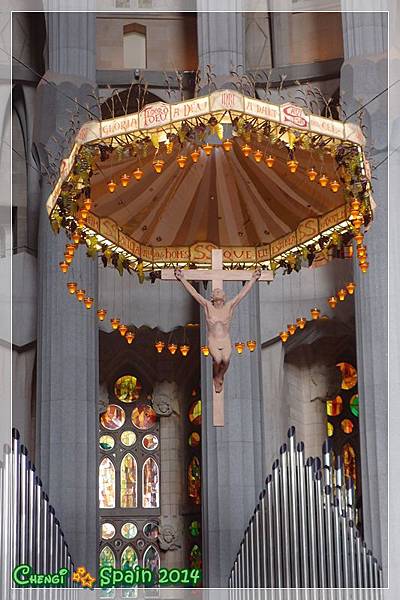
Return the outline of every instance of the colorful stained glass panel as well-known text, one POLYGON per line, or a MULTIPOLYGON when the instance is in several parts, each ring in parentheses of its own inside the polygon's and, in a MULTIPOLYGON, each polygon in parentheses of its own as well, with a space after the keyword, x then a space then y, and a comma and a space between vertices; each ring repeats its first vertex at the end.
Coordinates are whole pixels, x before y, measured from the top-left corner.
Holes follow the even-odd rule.
POLYGON ((126 522, 121 528, 121 535, 126 539, 133 539, 136 537, 137 533, 137 528, 135 524, 130 522, 126 522))
POLYGON ((109 435, 104 435, 100 437, 99 442, 99 446, 101 450, 106 451, 113 449, 115 442, 113 437, 109 435))
POLYGON ((115 470, 114 465, 108 457, 105 457, 101 462, 99 468, 99 508, 115 508, 115 470))
POLYGON ((159 508, 159 467, 155 460, 150 456, 145 462, 143 466, 143 508, 159 508))
POLYGON ((357 417, 359 417, 359 398, 358 394, 355 394, 351 397, 350 402, 350 409, 353 415, 357 417))
POLYGON ((154 574, 158 573, 160 566, 160 559, 158 551, 153 546, 149 546, 144 555, 143 560, 143 564, 144 568, 150 569, 154 574))
POLYGON ((202 560, 200 547, 196 544, 195 544, 192 548, 190 552, 190 567, 192 568, 201 569, 202 564, 202 560))
POLYGON ((148 434, 143 437, 142 444, 145 449, 149 451, 152 451, 158 448, 158 437, 152 434, 148 434))
POLYGON ((335 399, 329 400, 326 403, 327 416, 333 416, 331 417, 337 416, 342 413, 343 407, 343 401, 342 397, 338 395, 335 399))
POLYGON ((133 547, 129 546, 127 546, 124 550, 121 556, 121 569, 123 570, 134 569, 134 568, 138 563, 138 557, 136 552, 133 547))
POLYGON ((201 482, 200 463, 198 457, 193 457, 189 465, 188 470, 188 493, 190 498, 196 505, 200 505, 201 501, 201 482))
POLYGON ((333 436, 334 430, 334 428, 332 424, 333 423, 327 422, 327 433, 328 437, 329 437, 333 436))
POLYGON ((354 366, 346 362, 342 362, 335 365, 340 369, 342 377, 342 381, 341 386, 342 389, 347 390, 352 389, 357 383, 357 371, 354 366))
POLYGON ((194 425, 201 425, 202 407, 201 400, 196 400, 198 401, 193 402, 189 410, 189 415, 188 413, 189 421, 194 425))
POLYGON ((129 453, 124 456, 124 457, 121 463, 121 508, 133 508, 137 506, 137 467, 135 458, 129 453))
POLYGON ((346 434, 351 434, 353 431, 354 426, 352 421, 349 419, 344 419, 343 421, 342 419, 341 425, 342 431, 346 434))
POLYGON ((117 399, 123 402, 128 403, 132 402, 139 398, 137 387, 137 378, 131 375, 125 375, 117 380, 114 386, 114 393, 117 399))
POLYGON ((100 555, 100 567, 111 567, 115 568, 116 566, 116 561, 115 556, 113 552, 109 546, 106 546, 101 550, 100 555))
POLYGON ((105 411, 100 416, 101 425, 106 429, 111 430, 116 430, 120 428, 124 424, 125 420, 125 411, 119 406, 114 404, 110 404, 105 411))
POLYGON ((102 526, 102 531, 101 536, 103 540, 108 540, 112 539, 115 535, 116 530, 115 529, 114 525, 110 523, 103 523, 102 526))
POLYGON ((128 430, 121 433, 121 441, 124 446, 129 447, 135 444, 136 440, 136 434, 132 431, 128 430))
POLYGON ((194 447, 195 447, 199 446, 201 438, 200 439, 200 435, 198 432, 194 432, 192 433, 191 433, 188 440, 189 446, 194 447))
POLYGON ((143 530, 144 536, 150 539, 157 539, 159 535, 159 528, 157 524, 153 522, 149 522, 144 526, 143 530))
POLYGON ((143 405, 135 408, 132 413, 132 421, 133 425, 139 429, 144 430, 150 429, 155 424, 157 420, 157 416, 155 412, 150 405, 143 405))

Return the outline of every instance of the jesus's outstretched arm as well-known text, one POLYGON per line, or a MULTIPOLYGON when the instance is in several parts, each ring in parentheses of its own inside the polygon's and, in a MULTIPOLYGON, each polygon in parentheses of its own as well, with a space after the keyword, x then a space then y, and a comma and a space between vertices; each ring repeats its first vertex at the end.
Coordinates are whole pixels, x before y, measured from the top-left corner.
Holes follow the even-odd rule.
POLYGON ((200 295, 194 287, 185 279, 183 271, 180 269, 175 269, 175 275, 177 280, 181 281, 181 282, 185 288, 192 296, 198 303, 204 307, 207 305, 208 301, 200 295))
POLYGON ((241 290, 233 299, 229 301, 230 306, 232 310, 238 305, 241 301, 251 290, 254 285, 261 275, 261 270, 257 269, 253 274, 251 279, 243 286, 241 290))

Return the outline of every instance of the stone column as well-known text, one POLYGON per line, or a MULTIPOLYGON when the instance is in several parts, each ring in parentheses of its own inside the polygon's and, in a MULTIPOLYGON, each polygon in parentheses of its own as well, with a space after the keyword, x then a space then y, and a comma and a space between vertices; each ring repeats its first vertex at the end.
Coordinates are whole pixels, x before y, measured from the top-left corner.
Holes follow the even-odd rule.
MULTIPOLYGON (((50 190, 50 185, 44 177, 42 183, 41 211, 39 220, 38 267, 38 295, 37 402, 37 453, 38 471, 59 519, 75 564, 83 564, 93 574, 97 568, 97 532, 98 510, 97 475, 97 447, 98 345, 98 330, 95 312, 87 309, 66 291, 66 282, 73 279, 92 296, 97 298, 97 262, 86 257, 85 247, 81 247, 76 251, 72 269, 65 275, 60 272, 58 264, 63 257, 66 236, 62 231, 58 236, 52 232, 45 207, 46 200, 50 190)), ((76 98, 80 104, 93 103, 88 94, 93 93, 95 77, 95 13, 48 13, 48 70, 45 77, 55 83, 51 87, 43 81, 38 86, 34 141, 43 161, 47 162, 52 136, 59 135, 59 128, 67 131, 71 110, 76 111, 76 103, 69 98, 76 98)), ((81 123, 88 120, 88 113, 83 110, 78 114, 81 123)), ((57 144, 51 146, 57 152, 57 144)))
MULTIPOLYGON (((387 171, 388 165, 387 161, 374 171, 373 192, 377 207, 373 223, 365 238, 368 250, 369 271, 364 275, 355 266, 355 279, 359 289, 356 298, 357 359, 358 365, 360 402, 360 430, 363 500, 363 520, 365 541, 387 570, 387 517, 388 470, 387 349, 387 273, 388 260, 387 199, 387 171)), ((387 13, 360 13, 348 12, 343 14, 343 27, 345 59, 341 75, 341 89, 346 105, 346 114, 350 114, 387 87, 387 13)), ((383 94, 365 108, 365 121, 367 126, 368 152, 373 165, 378 165, 387 155, 387 94, 383 94)), ((362 10, 378 10, 377 3, 369 2, 362 10)), ((353 10, 352 1, 342 2, 342 9, 353 10)), ((357 121, 357 115, 350 120, 357 121)))
MULTIPOLYGON (((250 517, 258 501, 258 496, 262 489, 265 472, 263 461, 262 435, 261 346, 258 333, 259 325, 259 296, 257 285, 238 308, 232 324, 232 341, 257 339, 257 348, 251 355, 247 349, 240 357, 233 349, 231 363, 225 379, 224 393, 225 399, 225 427, 215 428, 212 423, 212 363, 210 358, 202 358, 202 379, 203 417, 202 433, 203 437, 203 465, 202 488, 204 574, 206 587, 226 587, 229 573, 250 517)), ((225 284, 228 299, 238 293, 241 284, 225 284)), ((202 344, 205 343, 204 315, 202 315, 202 344)))

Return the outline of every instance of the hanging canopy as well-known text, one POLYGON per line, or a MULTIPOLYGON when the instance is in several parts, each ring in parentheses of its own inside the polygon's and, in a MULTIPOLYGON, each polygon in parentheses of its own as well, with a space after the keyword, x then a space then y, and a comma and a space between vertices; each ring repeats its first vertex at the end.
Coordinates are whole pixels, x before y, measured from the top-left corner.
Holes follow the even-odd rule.
POLYGON ((65 228, 70 235, 78 228, 92 253, 101 252, 107 261, 116 253, 125 268, 152 270, 174 264, 208 266, 211 262, 211 248, 222 247, 225 267, 261 265, 269 269, 288 259, 294 261, 312 248, 313 254, 348 243, 355 231, 350 214, 354 197, 359 201, 363 222, 366 227, 372 218, 372 201, 369 169, 364 156, 365 138, 357 125, 306 113, 301 107, 290 103, 275 105, 245 96, 233 90, 219 90, 206 96, 175 104, 155 103, 147 105, 137 113, 99 122, 90 121, 80 129, 70 155, 62 161, 59 178, 47 202, 48 212, 54 229, 65 228), (85 198, 92 201, 89 215, 80 214, 85 198))

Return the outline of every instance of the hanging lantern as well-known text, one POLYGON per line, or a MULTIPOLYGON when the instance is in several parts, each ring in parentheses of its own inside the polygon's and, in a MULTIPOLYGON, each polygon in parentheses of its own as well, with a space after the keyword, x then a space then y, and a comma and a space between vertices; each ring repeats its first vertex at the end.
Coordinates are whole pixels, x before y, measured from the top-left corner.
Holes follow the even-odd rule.
POLYGON ((129 183, 130 179, 130 176, 126 173, 124 173, 120 178, 120 180, 122 187, 127 187, 129 183))
POLYGON ((325 174, 321 174, 323 175, 319 178, 319 183, 324 189, 327 185, 329 180, 327 176, 325 174))
POLYGON ((353 198, 352 203, 351 201, 351 206, 352 210, 359 212, 360 207, 360 203, 357 198, 353 198))
POLYGON ((125 335, 128 330, 127 326, 124 324, 120 324, 118 327, 119 333, 120 331, 121 336, 125 336, 125 335))
POLYGON ((297 328, 297 325, 295 324, 288 324, 287 327, 290 334, 291 335, 293 335, 295 332, 297 328))
POLYGON ((173 150, 174 143, 170 141, 166 144, 166 150, 167 154, 171 154, 173 150))
POLYGON ((331 191, 335 193, 339 190, 340 186, 339 182, 336 180, 334 180, 329 183, 331 191))
POLYGON ((96 313, 100 321, 104 321, 105 317, 107 313, 107 310, 103 309, 98 309, 96 313))
POLYGON ((296 319, 296 321, 297 325, 300 330, 303 330, 305 326, 307 321, 305 317, 300 317, 296 319))
POLYGON ((359 258, 367 255, 367 251, 365 247, 363 246, 358 246, 357 249, 357 255, 359 258))
POLYGON ((359 230, 361 227, 364 221, 363 216, 360 214, 353 220, 352 224, 355 230, 359 230))
POLYGON ((201 345, 201 352, 205 357, 209 356, 209 349, 207 345, 203 345, 202 347, 201 345))
POLYGON ((69 264, 64 261, 59 263, 60 270, 64 273, 68 272, 69 264))
POLYGON ((85 296, 85 290, 81 289, 80 289, 76 291, 76 296, 78 300, 80 302, 84 300, 85 296))
POLYGON ((358 246, 359 246, 363 243, 364 235, 363 233, 359 231, 354 237, 355 240, 358 246))
POLYGON ((337 293, 337 295, 340 301, 344 301, 345 297, 346 297, 347 293, 346 289, 341 288, 337 293))
POLYGON ((165 163, 165 161, 160 159, 153 161, 153 167, 156 173, 159 174, 161 173, 164 167, 165 163))
POLYGON ((77 283, 75 282, 69 282, 67 283, 67 287, 68 289, 70 294, 72 295, 76 292, 77 288, 77 283))
POLYGON ((272 168, 274 164, 275 160, 275 159, 270 153, 265 160, 266 164, 267 164, 268 168, 272 168))
POLYGON ((81 239, 81 235, 79 231, 77 230, 75 230, 71 237, 75 244, 79 244, 79 243, 81 239))
POLYGON ((283 343, 285 343, 289 337, 289 333, 286 331, 281 331, 279 335, 283 343))
POLYGON ((256 340, 248 340, 246 344, 250 352, 254 352, 256 348, 256 340))
POLYGON ((92 206, 92 200, 90 198, 86 198, 83 203, 84 208, 88 211, 90 211, 92 206))
POLYGON ((76 248, 75 244, 67 244, 66 246, 67 254, 71 255, 69 256, 74 256, 75 248, 76 248))
POLYGON ((293 174, 297 171, 298 165, 299 164, 297 160, 293 159, 287 161, 287 165, 289 169, 289 171, 293 174))
POLYGON ((203 144, 203 149, 206 155, 206 156, 210 156, 212 152, 213 148, 214 147, 210 144, 208 143, 204 145, 203 144))
POLYGON ((137 169, 132 172, 132 174, 136 181, 140 181, 142 178, 144 174, 144 172, 138 167, 137 169))
POLYGON ((114 193, 117 186, 117 184, 112 180, 110 180, 107 184, 108 189, 110 193, 114 193))
POLYGON ((359 214, 360 214, 358 209, 352 209, 350 213, 350 220, 354 220, 354 219, 358 218, 359 214))
POLYGON ((316 307, 315 307, 311 309, 310 312, 313 320, 315 320, 319 319, 320 315, 320 310, 316 307))
POLYGON ((352 282, 350 282, 346 284, 346 286, 347 292, 351 295, 353 295, 356 288, 356 284, 352 282))
POLYGON ((128 343, 128 344, 132 344, 133 341, 135 337, 135 335, 132 331, 128 331, 125 335, 125 338, 128 343))
POLYGON ((242 342, 236 342, 235 344, 235 348, 238 354, 242 354, 245 347, 245 344, 242 342))
POLYGON ((168 349, 172 356, 173 355, 176 353, 176 352, 178 348, 177 344, 173 343, 169 343, 168 345, 168 349))
POLYGON ((83 208, 79 211, 78 218, 79 216, 79 220, 86 221, 87 217, 88 217, 89 211, 87 209, 83 208))
POLYGON ((360 264, 360 268, 363 273, 367 272, 369 265, 369 263, 367 262, 360 264))
POLYGON ((257 163, 260 163, 263 157, 263 152, 261 150, 257 149, 254 153, 254 158, 257 163))
POLYGON ((179 155, 177 158, 177 163, 180 169, 183 169, 185 166, 187 159, 187 157, 183 155, 179 155))
POLYGON ((69 255, 71 254, 65 253, 64 254, 65 262, 69 265, 71 264, 73 260, 73 256, 69 255))
POLYGON ((158 353, 161 353, 163 350, 165 346, 165 343, 163 341, 159 340, 155 342, 155 347, 158 353))
POLYGON ((317 174, 317 172, 314 167, 310 167, 312 168, 308 169, 307 174, 308 177, 311 182, 315 181, 317 174))
POLYGON ((115 330, 117 330, 120 323, 120 319, 115 317, 110 319, 112 325, 112 329, 115 330))
POLYGON ((193 161, 193 163, 197 163, 200 156, 200 153, 198 149, 197 148, 191 153, 191 157, 193 161))
POLYGON ((367 262, 367 254, 363 255, 365 256, 359 257, 359 264, 363 264, 367 262))
POLYGON ((91 309, 91 308, 93 304, 93 298, 89 297, 85 297, 84 300, 84 304, 87 309, 91 309))
POLYGON ((185 357, 186 357, 190 349, 190 346, 186 344, 184 344, 179 347, 181 354, 185 357))
POLYGON ((250 154, 251 152, 251 148, 246 142, 241 148, 242 151, 244 156, 247 158, 250 154))
POLYGON ((329 298, 328 301, 329 306, 334 310, 337 304, 337 298, 334 296, 333 296, 329 298))
POLYGON ((225 139, 222 145, 225 151, 228 152, 232 149, 233 143, 230 139, 225 139))

